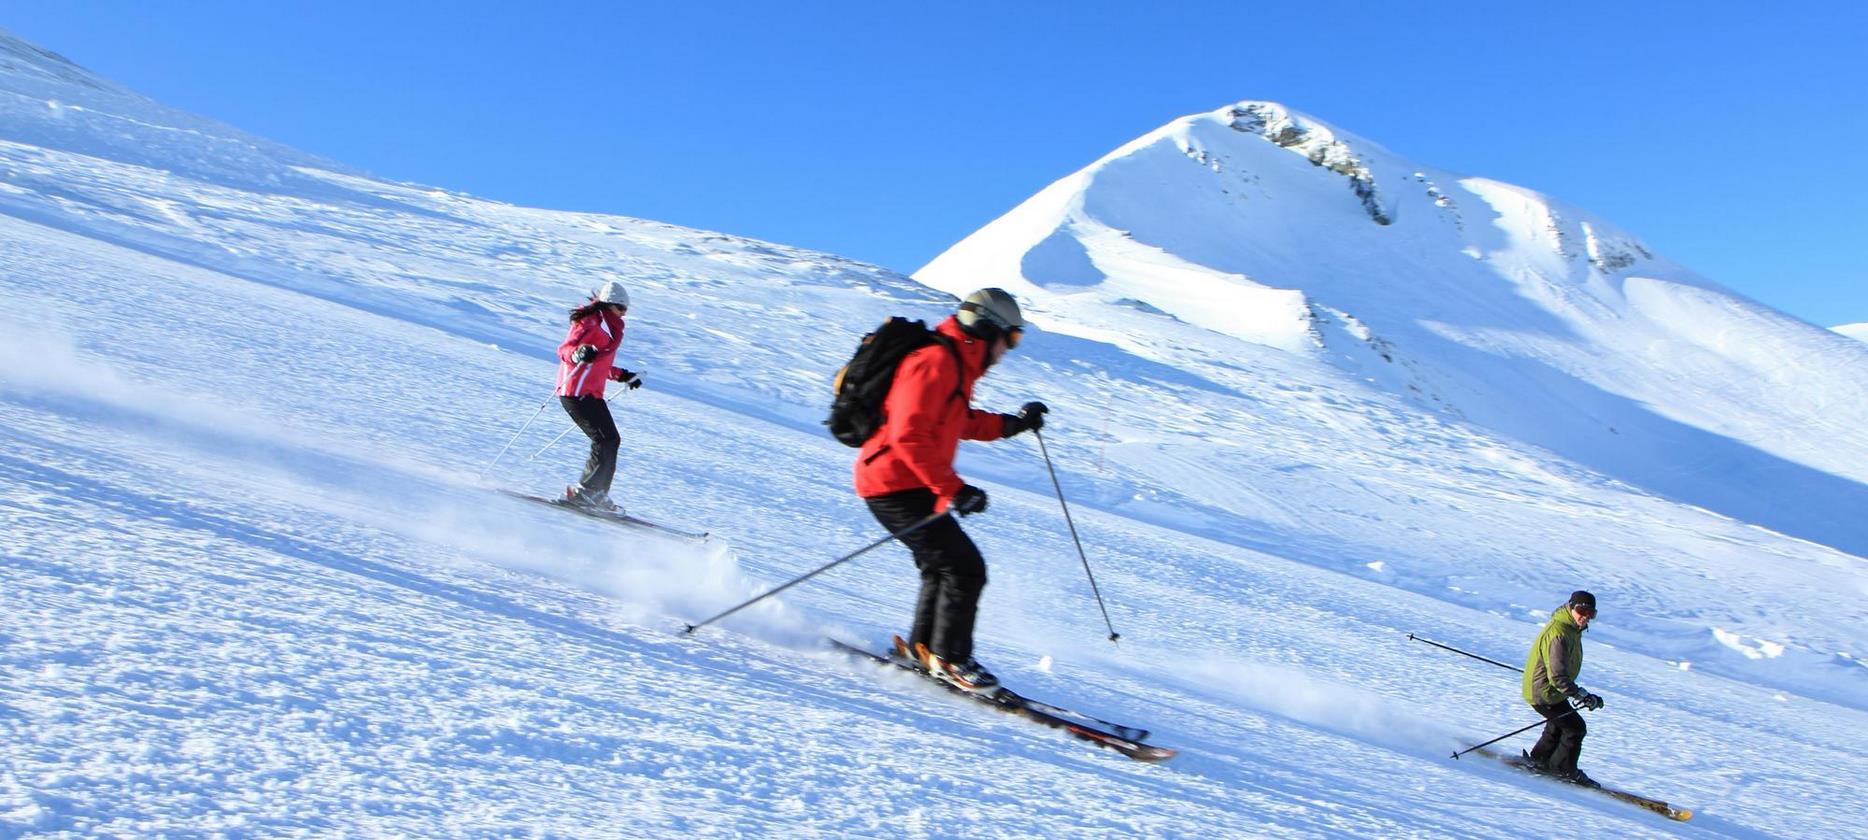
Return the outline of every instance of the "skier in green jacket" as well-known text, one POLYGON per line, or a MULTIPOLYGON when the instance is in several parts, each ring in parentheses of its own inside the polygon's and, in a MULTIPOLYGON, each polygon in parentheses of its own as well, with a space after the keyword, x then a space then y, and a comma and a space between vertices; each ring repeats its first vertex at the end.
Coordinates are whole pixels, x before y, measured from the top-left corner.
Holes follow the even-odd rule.
POLYGON ((1596 600, 1592 593, 1579 590, 1554 611, 1532 646, 1523 671, 1522 689, 1525 700, 1547 720, 1540 739, 1525 756, 1532 767, 1571 782, 1592 787, 1600 786, 1577 768, 1582 742, 1587 732, 1580 709, 1597 710, 1603 706, 1602 698, 1586 690, 1576 683, 1583 661, 1581 636, 1596 615, 1596 600))

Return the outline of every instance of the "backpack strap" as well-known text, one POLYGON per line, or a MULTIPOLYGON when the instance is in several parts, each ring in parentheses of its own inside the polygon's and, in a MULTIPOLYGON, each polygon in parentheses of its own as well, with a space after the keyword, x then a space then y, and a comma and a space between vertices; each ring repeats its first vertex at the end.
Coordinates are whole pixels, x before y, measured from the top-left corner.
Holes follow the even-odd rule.
POLYGON ((956 386, 950 400, 963 397, 965 370, 964 362, 954 339, 936 330, 929 330, 930 334, 935 341, 947 349, 956 366, 956 386))

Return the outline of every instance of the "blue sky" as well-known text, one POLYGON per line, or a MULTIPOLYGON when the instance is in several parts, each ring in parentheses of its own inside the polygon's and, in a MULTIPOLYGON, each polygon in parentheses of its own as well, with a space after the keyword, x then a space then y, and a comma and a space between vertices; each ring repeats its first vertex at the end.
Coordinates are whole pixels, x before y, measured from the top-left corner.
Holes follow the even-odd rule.
POLYGON ((149 3, 13 0, 0 13, 1 26, 160 100, 392 179, 420 182, 526 205, 619 213, 832 251, 908 272, 1050 182, 1168 120, 1242 99, 1275 99, 1429 165, 1529 186, 1602 215, 1720 283, 1820 325, 1868 321, 1868 279, 1858 244, 1868 238, 1868 56, 1858 42, 1868 27, 1868 3, 1794 4, 1791 12, 1748 3, 1038 3, 1004 4, 755 3, 737 4, 286 2, 149 3))

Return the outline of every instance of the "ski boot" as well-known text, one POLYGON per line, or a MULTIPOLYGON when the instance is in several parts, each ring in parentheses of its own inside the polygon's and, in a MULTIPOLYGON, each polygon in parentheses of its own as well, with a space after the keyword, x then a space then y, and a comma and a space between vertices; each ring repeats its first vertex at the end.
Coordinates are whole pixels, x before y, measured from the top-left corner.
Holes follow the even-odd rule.
POLYGON ((1588 788, 1601 788, 1600 784, 1592 779, 1579 769, 1566 773, 1559 776, 1562 780, 1576 785, 1588 788))
POLYGON ((622 507, 611 500, 606 492, 593 494, 583 492, 578 486, 567 486, 565 494, 564 503, 570 506, 591 512, 618 515, 623 515, 624 511, 622 507))
POLYGON ((935 679, 968 693, 990 698, 999 694, 1000 686, 998 678, 972 658, 963 663, 950 662, 928 650, 925 645, 917 645, 916 649, 927 672, 935 679))
POLYGON ((906 639, 899 635, 892 636, 893 648, 889 653, 888 658, 897 663, 921 672, 925 672, 925 665, 915 654, 911 646, 906 639))

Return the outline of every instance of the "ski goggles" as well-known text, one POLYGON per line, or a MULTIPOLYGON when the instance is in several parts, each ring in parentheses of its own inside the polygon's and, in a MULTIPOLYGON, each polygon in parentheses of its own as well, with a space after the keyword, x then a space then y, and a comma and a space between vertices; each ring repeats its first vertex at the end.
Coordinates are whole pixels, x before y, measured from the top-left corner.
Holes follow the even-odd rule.
POLYGON ((961 303, 958 309, 963 312, 970 312, 997 330, 1006 340, 1008 349, 1016 347, 1021 340, 1024 332, 1024 325, 1011 325, 998 314, 987 308, 971 301, 961 303))

